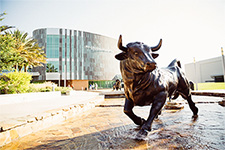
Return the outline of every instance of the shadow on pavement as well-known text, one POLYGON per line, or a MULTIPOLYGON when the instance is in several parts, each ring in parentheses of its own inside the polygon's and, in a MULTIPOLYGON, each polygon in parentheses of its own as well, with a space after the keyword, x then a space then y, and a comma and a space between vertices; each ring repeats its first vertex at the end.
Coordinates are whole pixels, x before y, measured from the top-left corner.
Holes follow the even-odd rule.
POLYGON ((146 148, 146 145, 148 141, 143 141, 139 142, 134 140, 135 135, 138 131, 138 129, 134 124, 130 124, 130 125, 121 126, 102 131, 84 135, 73 138, 63 140, 51 141, 50 140, 48 144, 40 145, 39 146, 30 148, 31 149, 86 149, 128 149, 133 148, 131 149, 138 148, 146 148))

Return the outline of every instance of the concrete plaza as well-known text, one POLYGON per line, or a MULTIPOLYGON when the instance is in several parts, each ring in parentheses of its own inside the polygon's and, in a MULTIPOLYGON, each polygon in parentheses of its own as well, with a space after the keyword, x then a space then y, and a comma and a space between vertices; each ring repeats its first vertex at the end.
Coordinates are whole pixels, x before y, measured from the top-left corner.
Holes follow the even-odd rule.
MULTIPOLYGON (((86 149, 163 149, 225 149, 225 138, 224 134, 225 130, 225 108, 217 104, 217 101, 223 98, 199 96, 193 96, 193 99, 199 109, 199 117, 196 121, 192 119, 192 113, 185 101, 178 99, 178 101, 184 105, 184 109, 180 110, 163 110, 162 114, 159 119, 154 121, 152 126, 152 130, 145 141, 137 141, 133 139, 139 130, 137 126, 123 113, 123 108, 124 98, 106 99, 95 107, 79 114, 58 124, 34 133, 28 135, 18 139, 2 147, 1 149, 86 149)), ((134 111, 139 115, 145 118, 148 117, 150 106, 144 107, 135 107, 134 111)))

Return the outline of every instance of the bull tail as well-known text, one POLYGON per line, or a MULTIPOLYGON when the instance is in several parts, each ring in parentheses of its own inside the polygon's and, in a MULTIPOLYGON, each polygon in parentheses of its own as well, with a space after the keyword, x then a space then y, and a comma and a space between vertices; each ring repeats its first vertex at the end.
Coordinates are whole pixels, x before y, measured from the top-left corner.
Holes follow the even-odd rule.
POLYGON ((194 90, 194 83, 191 81, 189 81, 189 86, 191 90, 194 90))

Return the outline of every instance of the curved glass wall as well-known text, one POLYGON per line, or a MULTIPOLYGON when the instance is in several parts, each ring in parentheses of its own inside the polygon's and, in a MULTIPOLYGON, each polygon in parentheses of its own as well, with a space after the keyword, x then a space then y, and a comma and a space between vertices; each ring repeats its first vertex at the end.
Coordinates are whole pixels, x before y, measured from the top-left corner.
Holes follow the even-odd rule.
MULTIPOLYGON (((97 34, 82 31, 65 29, 57 28, 45 28, 43 29, 38 29, 33 32, 33 37, 38 40, 39 46, 44 46, 47 58, 47 62, 52 64, 57 69, 60 74, 60 79, 62 80, 66 78, 68 80, 111 80, 115 75, 119 73, 119 62, 114 57, 116 53, 118 53, 116 45, 117 45, 117 40, 104 36, 97 34)), ((44 74, 41 76, 44 78, 44 74)))

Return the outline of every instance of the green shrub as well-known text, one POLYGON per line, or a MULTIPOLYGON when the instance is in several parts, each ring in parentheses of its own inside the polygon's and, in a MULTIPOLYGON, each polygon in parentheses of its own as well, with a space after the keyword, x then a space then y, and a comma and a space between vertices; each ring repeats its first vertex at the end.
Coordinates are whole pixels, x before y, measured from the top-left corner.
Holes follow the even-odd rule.
POLYGON ((29 73, 25 72, 10 72, 12 73, 4 74, 2 75, 5 76, 9 78, 9 80, 4 80, 2 77, 0 80, 0 88, 1 94, 8 94, 25 93, 29 91, 30 80, 31 82, 32 77, 29 73))
POLYGON ((48 86, 46 86, 46 89, 52 91, 52 87, 48 86))
POLYGON ((62 87, 57 87, 56 86, 55 91, 62 91, 62 87))
POLYGON ((39 92, 48 92, 52 91, 51 87, 46 87, 45 88, 41 88, 40 87, 39 92))
POLYGON ((34 87, 33 85, 30 85, 28 91, 27 90, 28 93, 39 92, 39 89, 34 87))
POLYGON ((41 84, 47 82, 44 80, 39 80, 37 81, 32 81, 32 83, 37 84, 41 84))
POLYGON ((55 91, 61 91, 61 94, 66 94, 66 91, 69 91, 74 90, 70 87, 57 87, 56 86, 55 91))

